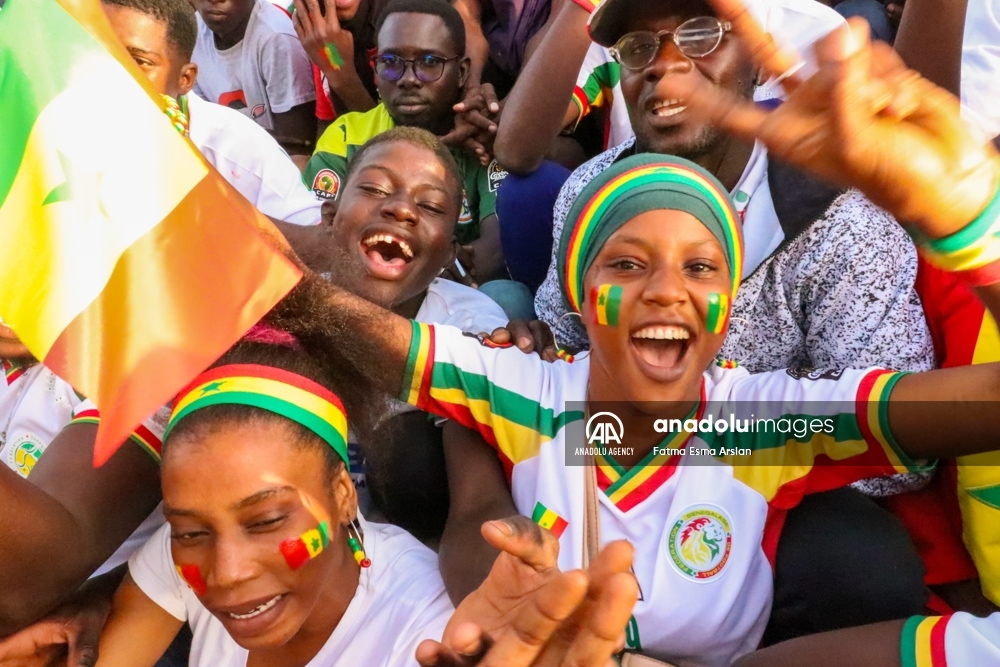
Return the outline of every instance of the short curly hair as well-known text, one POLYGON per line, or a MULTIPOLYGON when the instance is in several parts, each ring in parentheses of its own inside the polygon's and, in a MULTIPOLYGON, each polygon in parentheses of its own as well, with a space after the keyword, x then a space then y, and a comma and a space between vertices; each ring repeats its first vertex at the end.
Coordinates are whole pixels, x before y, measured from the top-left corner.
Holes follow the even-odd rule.
POLYGON ((187 0, 103 0, 104 4, 122 7, 134 10, 150 17, 166 26, 167 39, 171 47, 187 62, 191 60, 197 39, 197 23, 195 10, 187 0))
POLYGON ((464 56, 466 52, 466 37, 465 26, 461 16, 457 9, 446 0, 391 0, 386 6, 379 17, 376 24, 376 35, 380 33, 385 22, 390 15, 400 13, 406 13, 425 14, 437 16, 442 19, 457 51, 457 56, 464 56))

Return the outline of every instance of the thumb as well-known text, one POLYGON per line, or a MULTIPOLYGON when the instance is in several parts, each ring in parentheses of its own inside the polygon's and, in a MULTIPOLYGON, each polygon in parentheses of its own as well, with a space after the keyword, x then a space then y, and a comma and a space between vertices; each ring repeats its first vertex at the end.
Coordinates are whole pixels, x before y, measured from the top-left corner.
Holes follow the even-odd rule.
POLYGON ((481 531, 484 539, 494 547, 537 570, 542 570, 557 567, 559 550, 559 542, 551 532, 539 526, 526 517, 514 516, 506 519, 487 522, 483 526, 481 531))
POLYGON ((100 614, 87 613, 82 615, 75 623, 75 627, 67 629, 69 643, 69 652, 67 664, 70 667, 94 667, 97 663, 99 652, 99 642, 106 615, 100 614))

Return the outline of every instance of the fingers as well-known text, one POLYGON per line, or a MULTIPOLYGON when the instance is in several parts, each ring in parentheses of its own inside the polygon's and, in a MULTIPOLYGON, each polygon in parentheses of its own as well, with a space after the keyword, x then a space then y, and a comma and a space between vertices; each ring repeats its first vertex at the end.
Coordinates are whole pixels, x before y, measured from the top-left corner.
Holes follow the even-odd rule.
POLYGON ((569 664, 584 667, 597 667, 605 665, 610 656, 617 652, 622 642, 623 630, 628 623, 638 596, 638 589, 634 576, 627 572, 620 572, 604 580, 598 594, 591 600, 582 616, 579 629, 568 651, 558 664, 569 664))
POLYGON ((514 516, 506 519, 487 522, 481 527, 481 533, 488 543, 505 553, 518 559, 538 571, 556 567, 558 562, 559 546, 558 541, 551 532, 542 528, 526 517, 514 516))
POLYGON ((416 658, 421 667, 465 667, 478 664, 482 657, 493 645, 491 638, 477 626, 473 623, 463 623, 456 628, 447 644, 430 640, 423 641, 418 647, 416 653, 416 658))
POLYGON ((550 328, 545 322, 538 320, 532 320, 528 325, 535 350, 537 350, 542 358, 550 362, 554 362, 557 358, 557 351, 553 334, 550 328))
POLYGON ((28 661, 39 652, 48 647, 66 644, 67 640, 64 623, 60 621, 42 620, 0 641, 0 664, 16 664, 20 661, 28 661))
POLYGON ((535 664, 534 660, 555 631, 572 615, 586 595, 588 580, 586 575, 579 570, 566 573, 561 573, 552 578, 537 591, 513 620, 511 630, 503 635, 486 655, 479 667, 524 667, 535 664))
POLYGON ((489 336, 490 340, 494 343, 501 345, 505 345, 512 342, 513 337, 508 328, 502 327, 497 327, 489 336))
MULTIPOLYGON (((769 34, 765 32, 749 12, 743 0, 707 0, 719 17, 731 23, 733 32, 741 38, 750 50, 753 61, 762 66, 775 76, 780 76, 795 67, 801 60, 796 53, 780 48, 769 34)), ((793 89, 799 81, 793 74, 781 82, 787 90, 793 89)))
POLYGON ((524 320, 512 320, 508 324, 506 329, 510 337, 509 341, 514 343, 522 352, 529 353, 537 350, 536 342, 528 322, 524 320))
POLYGON ((68 663, 69 667, 94 667, 98 660, 100 637, 108 615, 106 608, 100 612, 94 611, 77 615, 68 633, 69 637, 69 650, 68 663))

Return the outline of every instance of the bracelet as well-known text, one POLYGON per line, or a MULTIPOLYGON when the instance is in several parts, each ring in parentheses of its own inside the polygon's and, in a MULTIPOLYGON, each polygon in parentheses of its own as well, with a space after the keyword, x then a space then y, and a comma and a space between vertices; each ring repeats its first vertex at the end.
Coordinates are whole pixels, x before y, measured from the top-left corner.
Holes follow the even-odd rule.
POLYGON ((572 1, 589 13, 592 13, 597 7, 600 4, 601 0, 574 0, 572 1))
POLYGON ((957 274, 963 281, 972 286, 982 286, 1000 282, 1000 187, 998 187, 991 200, 981 214, 962 229, 946 237, 932 240, 922 239, 918 241, 918 246, 928 261, 933 265, 944 270, 957 274))

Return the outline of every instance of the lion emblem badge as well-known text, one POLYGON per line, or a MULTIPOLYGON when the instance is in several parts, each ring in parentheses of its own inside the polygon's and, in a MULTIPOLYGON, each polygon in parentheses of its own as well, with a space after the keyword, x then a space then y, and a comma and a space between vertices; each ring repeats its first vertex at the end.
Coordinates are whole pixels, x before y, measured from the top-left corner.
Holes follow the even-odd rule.
POLYGON ((668 548, 672 563, 681 574, 695 581, 704 582, 720 575, 724 570, 728 562, 732 546, 731 519, 722 509, 714 506, 701 505, 687 508, 683 511, 670 530, 668 548))

